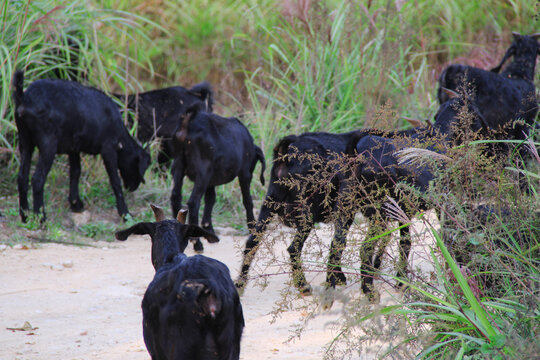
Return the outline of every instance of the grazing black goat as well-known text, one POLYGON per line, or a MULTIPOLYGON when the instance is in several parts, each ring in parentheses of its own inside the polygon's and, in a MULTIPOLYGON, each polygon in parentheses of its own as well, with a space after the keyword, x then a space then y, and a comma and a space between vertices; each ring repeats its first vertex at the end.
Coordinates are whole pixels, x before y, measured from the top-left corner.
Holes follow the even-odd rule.
MULTIPOLYGON (((400 227, 400 259, 397 276, 406 277, 407 260, 411 245, 408 220, 420 211, 430 209, 431 205, 420 195, 427 190, 430 182, 434 179, 433 169, 426 164, 400 163, 399 151, 405 148, 420 146, 443 155, 449 147, 460 143, 473 132, 481 136, 485 133, 485 120, 477 108, 464 97, 456 97, 442 104, 437 113, 433 125, 427 128, 416 128, 388 133, 383 136, 371 135, 369 131, 357 133, 348 144, 346 152, 351 155, 358 154, 359 158, 353 176, 348 178, 340 192, 347 194, 344 198, 355 203, 350 207, 358 209, 368 220, 369 226, 365 242, 361 250, 362 291, 374 300, 378 297, 373 288, 373 274, 380 267, 381 261, 388 239, 371 240, 386 229, 387 221, 397 217, 400 227), (398 183, 404 183, 416 189, 415 191, 404 191, 398 187, 398 183), (378 252, 373 256, 378 245, 378 252)), ((340 208, 344 205, 338 204, 340 208)))
MULTIPOLYGON (((190 108, 182 119, 174 133, 173 141, 176 152, 171 171, 174 183, 170 199, 173 213, 177 213, 181 209, 183 179, 186 174, 194 184, 192 192, 187 203, 189 212, 189 224, 198 225, 198 217, 201 199, 204 194, 205 204, 202 224, 202 228, 214 233, 211 216, 216 196, 215 187, 230 182, 238 176, 247 219, 248 228, 252 227, 254 220, 252 198, 250 194, 250 186, 253 174, 257 161, 261 162, 262 166, 260 181, 264 185, 265 158, 262 150, 254 144, 253 138, 246 127, 237 118, 225 118, 214 114, 201 111, 196 106, 190 108)), ((203 251, 202 244, 199 240, 195 244, 195 251, 203 251)))
POLYGON ((536 59, 540 52, 540 33, 528 36, 513 32, 514 41, 508 49, 499 65, 490 71, 483 70, 475 67, 456 64, 448 66, 441 74, 439 80, 438 99, 441 104, 450 99, 442 89, 446 88, 460 93, 467 92, 469 96, 483 115, 490 129, 499 130, 505 138, 523 139, 528 136, 530 128, 534 123, 538 110, 534 80, 536 59), (501 68, 510 57, 514 58, 501 73, 501 68), (515 122, 519 119, 524 122, 515 122))
MULTIPOLYGON (((174 157, 173 134, 176 127, 179 116, 183 115, 191 107, 197 104, 206 111, 211 112, 213 108, 213 93, 209 82, 202 82, 189 89, 179 86, 164 88, 136 94, 126 96, 119 94, 114 95, 127 105, 126 106, 134 112, 138 123, 137 132, 137 138, 142 142, 146 142, 156 138, 160 140, 160 151, 158 155, 158 164, 164 164, 169 163, 174 157)), ((129 117, 131 123, 133 119, 129 117)))
POLYGON ((134 191, 144 179, 144 174, 149 164, 150 157, 143 149, 129 134, 122 122, 120 113, 117 106, 108 96, 96 89, 84 86, 76 82, 61 80, 36 80, 23 92, 24 73, 18 70, 13 77, 15 112, 15 118, 19 136, 20 166, 18 177, 19 205, 20 214, 23 221, 27 220, 28 201, 27 197, 28 187, 28 179, 32 156, 35 146, 39 148, 39 157, 32 180, 33 200, 33 210, 37 215, 41 210, 42 220, 45 220, 43 193, 44 185, 56 154, 69 154, 70 182, 69 202, 72 211, 81 211, 84 207, 79 195, 78 184, 81 170, 80 163, 80 152, 102 156, 116 200, 118 213, 122 218, 129 214, 123 195, 118 170, 128 190, 134 191))
POLYGON ((244 326, 243 312, 238 293, 226 265, 214 259, 200 255, 189 257, 183 253, 188 243, 189 237, 204 237, 210 242, 220 241, 216 236, 195 225, 184 225, 186 212, 179 212, 176 220, 166 220, 162 208, 152 206, 157 222, 142 222, 116 233, 116 239, 124 241, 131 234, 149 234, 152 240, 152 263, 156 271, 154 278, 147 288, 142 301, 143 323, 143 336, 147 349, 153 360, 213 359, 226 360, 239 359, 241 337, 244 326))

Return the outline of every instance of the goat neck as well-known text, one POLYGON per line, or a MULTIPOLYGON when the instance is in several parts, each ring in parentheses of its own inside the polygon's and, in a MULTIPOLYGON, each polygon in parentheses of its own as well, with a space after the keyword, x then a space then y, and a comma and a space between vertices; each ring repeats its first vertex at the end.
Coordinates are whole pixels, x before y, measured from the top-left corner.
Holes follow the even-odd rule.
POLYGON ((154 236, 152 236, 152 246, 151 253, 152 263, 156 271, 166 264, 173 262, 176 256, 182 254, 185 248, 181 249, 178 239, 179 235, 179 228, 181 225, 175 220, 165 220, 156 223, 156 228, 154 236))

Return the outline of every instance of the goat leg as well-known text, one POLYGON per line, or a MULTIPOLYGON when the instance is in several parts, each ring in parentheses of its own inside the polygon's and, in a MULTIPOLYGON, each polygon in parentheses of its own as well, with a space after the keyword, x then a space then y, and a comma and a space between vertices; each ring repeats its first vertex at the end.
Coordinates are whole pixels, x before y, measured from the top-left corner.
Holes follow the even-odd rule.
POLYGON ((118 175, 117 154, 115 150, 111 149, 104 149, 101 154, 103 159, 104 164, 109 177, 109 181, 114 194, 116 199, 116 203, 118 214, 124 219, 129 214, 127 206, 125 202, 122 190, 121 185, 120 179, 118 175))
POLYGON ((267 204, 266 199, 262 207, 256 224, 246 242, 245 250, 244 251, 242 265, 239 277, 236 281, 235 284, 239 292, 243 291, 247 283, 249 270, 252 261, 258 249, 260 241, 267 226, 268 221, 270 221, 273 213, 272 209, 267 204))
POLYGON ((213 207, 215 203, 216 197, 215 187, 211 186, 206 190, 205 195, 205 200, 204 211, 202 220, 201 225, 202 228, 214 234, 216 233, 213 228, 211 215, 212 213, 213 207))
POLYGON ((346 278, 342 271, 341 264, 341 260, 343 252, 346 246, 346 239, 349 229, 354 219, 350 216, 344 221, 340 217, 335 224, 335 233, 330 248, 326 281, 326 286, 329 287, 334 288, 338 285, 346 285, 346 278))
POLYGON ((44 187, 46 180, 48 174, 54 161, 56 149, 56 142, 52 141, 39 148, 39 158, 31 181, 33 193, 33 209, 35 214, 41 217, 40 222, 45 222, 46 218, 44 206, 44 187))
POLYGON ((243 203, 246 212, 246 216, 248 228, 252 228, 254 224, 253 203, 252 198, 250 192, 250 185, 252 178, 252 173, 246 171, 246 174, 241 174, 238 176, 242 195, 243 203))
MULTIPOLYGON (((406 278, 407 276, 408 257, 411 249, 411 244, 410 227, 406 227, 400 230, 400 236, 399 249, 400 257, 398 265, 397 278, 406 278)), ((399 288, 403 287, 404 283, 398 280, 397 287, 399 288)))
POLYGON ((19 145, 21 158, 17 182, 18 180, 19 204, 19 212, 22 222, 27 222, 27 213, 29 209, 28 199, 29 177, 29 173, 31 164, 31 160, 34 147, 22 136, 20 136, 20 143, 19 145))
POLYGON ((69 154, 70 178, 70 189, 69 196, 68 200, 70 205, 71 210, 75 212, 81 212, 84 208, 82 201, 79 194, 79 188, 78 188, 81 171, 80 158, 80 153, 76 152, 69 154))
POLYGON ((297 230, 293 240, 287 250, 289 252, 293 274, 293 282, 302 295, 310 295, 312 290, 305 277, 302 265, 301 255, 304 243, 311 230, 312 226, 307 226, 297 230))

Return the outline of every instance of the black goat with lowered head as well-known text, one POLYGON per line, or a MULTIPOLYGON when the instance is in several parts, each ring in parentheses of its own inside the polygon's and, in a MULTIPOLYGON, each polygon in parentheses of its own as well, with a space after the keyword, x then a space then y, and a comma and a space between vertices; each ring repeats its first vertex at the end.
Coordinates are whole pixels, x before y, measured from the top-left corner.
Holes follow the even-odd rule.
POLYGON ((28 180, 32 155, 36 146, 39 150, 39 158, 32 178, 33 204, 34 213, 43 215, 41 220, 45 220, 45 215, 43 195, 45 182, 57 153, 69 155, 70 179, 69 203, 72 211, 81 211, 84 207, 79 195, 78 184, 81 172, 80 159, 80 152, 94 155, 101 154, 115 196, 118 213, 123 218, 129 214, 123 195, 118 170, 127 189, 134 192, 144 179, 144 174, 150 162, 150 157, 144 150, 129 134, 123 123, 117 106, 111 99, 99 90, 85 86, 73 81, 59 80, 36 80, 23 92, 24 73, 18 70, 13 77, 15 116, 19 139, 20 165, 18 176, 19 209, 22 220, 26 222, 28 207, 28 180))
POLYGON ((441 74, 439 79, 438 98, 441 104, 449 100, 448 95, 441 89, 445 88, 461 93, 465 91, 485 118, 487 125, 490 129, 501 131, 501 137, 515 139, 523 139, 527 137, 530 129, 533 125, 538 111, 538 104, 534 82, 536 59, 540 52, 539 33, 528 36, 512 32, 514 40, 506 52, 500 64, 490 71, 484 70, 470 66, 455 64, 448 66, 441 74), (514 58, 501 72, 502 67, 510 57, 514 58), (520 119, 523 122, 515 122, 520 119))
MULTIPOLYGON (((158 164, 168 164, 174 157, 173 134, 177 125, 178 117, 184 114, 188 109, 194 105, 198 105, 206 111, 212 112, 213 108, 213 92, 211 86, 208 82, 204 81, 188 89, 181 86, 168 87, 130 95, 115 94, 127 107, 135 113, 135 117, 137 121, 137 138, 143 143, 157 138, 160 142, 160 151, 158 155, 158 164)), ((133 119, 129 117, 131 124, 133 119)))
POLYGON ((143 222, 116 233, 116 238, 123 241, 132 234, 149 234, 152 240, 152 262, 156 271, 154 278, 147 288, 142 301, 143 322, 143 336, 147 349, 153 360, 209 359, 230 360, 240 359, 240 341, 244 326, 243 312, 238 293, 226 265, 214 259, 200 255, 189 257, 182 253, 187 246, 189 237, 204 237, 210 242, 220 241, 216 236, 195 225, 185 225, 185 212, 179 212, 176 220, 166 220, 162 209, 152 205, 156 222, 143 222))
MULTIPOLYGON (((173 214, 177 213, 181 209, 183 179, 186 174, 194 184, 192 192, 187 203, 189 212, 189 224, 198 225, 198 216, 201 200, 204 194, 205 204, 202 222, 202 228, 214 233, 211 215, 216 198, 215 187, 230 182, 238 177, 241 190, 243 203, 246 213, 248 227, 252 227, 254 220, 252 198, 250 192, 250 186, 255 166, 259 160, 262 165, 260 180, 264 186, 265 159, 262 150, 254 144, 254 140, 247 128, 237 118, 227 118, 199 110, 197 106, 190 108, 180 121, 174 133, 173 143, 175 147, 175 156, 171 171, 174 183, 170 198, 173 214)), ((195 244, 195 251, 203 251, 202 243, 198 240, 195 244)))

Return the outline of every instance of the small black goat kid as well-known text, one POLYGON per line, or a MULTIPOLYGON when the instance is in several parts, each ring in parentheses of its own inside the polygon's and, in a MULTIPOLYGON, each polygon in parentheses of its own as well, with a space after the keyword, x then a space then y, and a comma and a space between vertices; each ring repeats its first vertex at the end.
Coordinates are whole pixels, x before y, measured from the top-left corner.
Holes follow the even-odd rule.
MULTIPOLYGON (((115 94, 116 97, 126 104, 127 108, 133 111, 138 122, 137 133, 137 138, 144 143, 156 138, 160 140, 161 144, 158 156, 158 164, 164 164, 169 163, 174 157, 173 134, 177 125, 178 117, 184 114, 191 106, 198 105, 204 110, 212 113, 213 105, 213 92, 209 82, 202 82, 189 89, 179 86, 164 88, 136 94, 125 96, 126 95, 115 94)), ((129 121, 134 121, 130 116, 129 121)))
MULTIPOLYGON (((265 158, 262 150, 254 144, 253 138, 246 127, 237 118, 225 118, 214 114, 201 111, 196 106, 189 109, 179 124, 174 134, 175 157, 171 170, 174 182, 170 200, 173 214, 177 213, 181 207, 183 179, 186 174, 194 184, 192 192, 187 203, 189 212, 189 224, 198 225, 198 215, 202 196, 206 197, 201 227, 213 233, 211 214, 216 198, 215 187, 232 181, 237 176, 239 180, 243 202, 246 212, 248 227, 251 227, 254 220, 252 198, 250 192, 250 186, 253 174, 257 161, 261 162, 262 166, 260 181, 264 185, 265 158)), ((199 241, 195 244, 196 251, 202 251, 202 245, 199 241)))
POLYGON ((19 137, 20 167, 18 175, 19 209, 22 220, 26 222, 28 207, 28 180, 32 155, 36 146, 39 150, 39 158, 32 178, 33 202, 33 211, 45 220, 44 199, 44 185, 56 154, 69 154, 70 180, 69 205, 73 211, 81 211, 84 207, 79 195, 78 184, 81 171, 80 162, 80 152, 102 156, 116 200, 118 213, 122 218, 129 214, 123 195, 118 170, 128 190, 135 191, 144 179, 144 174, 150 162, 150 156, 135 141, 129 134, 122 122, 120 113, 115 103, 107 96, 99 90, 84 86, 76 82, 61 80, 36 80, 23 92, 24 73, 18 70, 13 76, 15 111, 15 118, 19 137))
POLYGON ((116 233, 116 238, 123 241, 132 234, 149 234, 152 240, 152 262, 156 271, 154 278, 147 288, 142 302, 144 342, 153 360, 207 359, 232 360, 239 359, 240 351, 240 341, 244 326, 243 312, 238 293, 226 265, 214 259, 199 255, 189 257, 182 253, 187 246, 189 237, 204 237, 210 242, 220 241, 216 236, 195 225, 184 225, 186 212, 179 212, 176 220, 166 220, 162 209, 152 205, 156 222, 143 222, 116 233))

